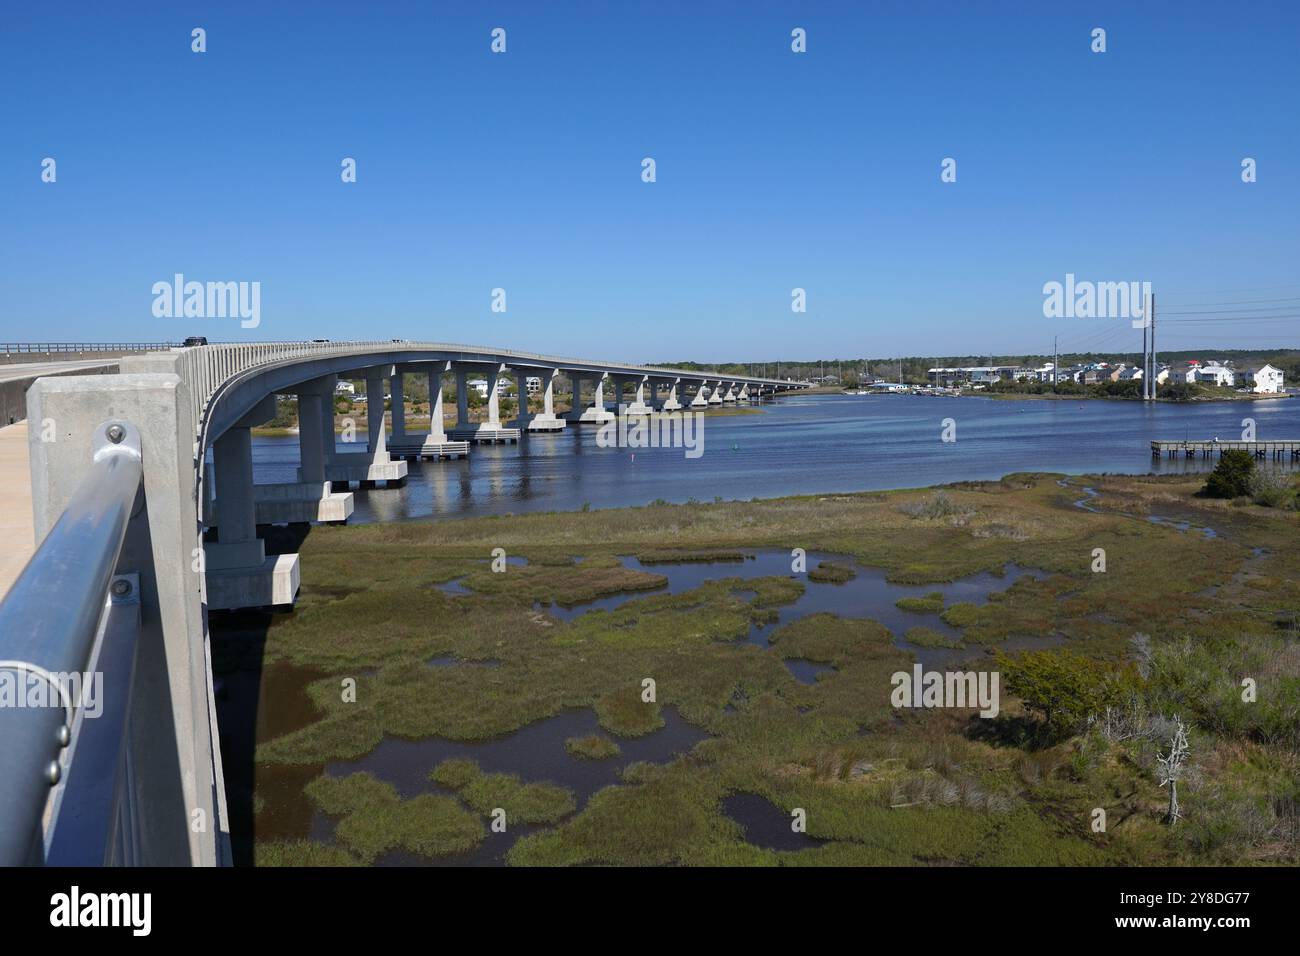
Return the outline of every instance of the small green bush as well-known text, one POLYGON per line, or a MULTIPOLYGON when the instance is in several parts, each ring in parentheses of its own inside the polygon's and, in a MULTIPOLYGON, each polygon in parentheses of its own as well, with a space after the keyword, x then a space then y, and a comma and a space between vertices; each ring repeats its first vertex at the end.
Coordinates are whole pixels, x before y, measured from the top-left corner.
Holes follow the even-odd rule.
POLYGON ((1230 499, 1246 496, 1251 493, 1251 486, 1256 470, 1254 457, 1250 453, 1240 450, 1228 450, 1223 452, 1203 490, 1204 495, 1211 498, 1230 499))

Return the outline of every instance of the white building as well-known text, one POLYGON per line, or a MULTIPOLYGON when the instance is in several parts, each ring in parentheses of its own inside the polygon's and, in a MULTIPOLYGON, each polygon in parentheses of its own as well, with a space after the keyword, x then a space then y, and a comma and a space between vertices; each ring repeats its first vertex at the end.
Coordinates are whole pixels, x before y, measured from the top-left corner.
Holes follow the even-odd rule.
POLYGON ((1246 369, 1242 374, 1243 383, 1256 393, 1279 393, 1283 391, 1284 372, 1267 364, 1266 364, 1260 367, 1246 369))
POLYGON ((1195 372, 1195 382, 1202 384, 1206 384, 1223 387, 1230 387, 1234 385, 1235 377, 1233 370, 1216 362, 1198 367, 1195 372))
MULTIPOLYGON (((468 379, 467 386, 477 392, 480 397, 486 398, 488 390, 487 381, 484 379, 468 379)), ((496 390, 499 396, 505 394, 511 386, 511 379, 507 376, 502 376, 497 379, 496 386, 496 390)))
POLYGON ((335 391, 336 394, 353 396, 355 393, 355 387, 351 382, 345 381, 340 381, 336 384, 335 391))

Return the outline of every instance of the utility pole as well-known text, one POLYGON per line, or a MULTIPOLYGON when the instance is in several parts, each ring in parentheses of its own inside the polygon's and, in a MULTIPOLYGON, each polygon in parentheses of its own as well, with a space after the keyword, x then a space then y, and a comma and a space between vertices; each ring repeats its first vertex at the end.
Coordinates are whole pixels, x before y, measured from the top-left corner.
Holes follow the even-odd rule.
POLYGON ((1155 302, 1155 295, 1153 292, 1150 296, 1149 313, 1149 320, 1151 328, 1150 337, 1151 366, 1150 379, 1150 396, 1153 401, 1157 398, 1157 384, 1156 380, 1157 370, 1157 364, 1155 340, 1156 333, 1155 322, 1156 307, 1155 302))
POLYGON ((1142 399, 1148 402, 1150 386, 1149 373, 1149 336, 1148 331, 1150 323, 1150 296, 1148 295, 1144 303, 1143 322, 1143 339, 1142 362, 1143 367, 1142 388, 1142 399))
POLYGON ((1057 392, 1057 382, 1059 379, 1059 360, 1058 337, 1054 336, 1052 375, 1053 393, 1057 392))

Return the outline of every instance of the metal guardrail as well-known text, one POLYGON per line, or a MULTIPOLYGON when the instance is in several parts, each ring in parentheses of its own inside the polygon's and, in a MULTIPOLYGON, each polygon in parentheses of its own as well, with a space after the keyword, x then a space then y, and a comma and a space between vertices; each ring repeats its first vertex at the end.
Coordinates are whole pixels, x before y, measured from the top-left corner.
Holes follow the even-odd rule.
POLYGON ((9 354, 50 354, 100 352, 138 352, 159 351, 174 347, 176 343, 167 342, 157 343, 0 343, 0 353, 9 354))
POLYGON ((64 862, 107 862, 116 850, 119 816, 104 804, 118 804, 116 775, 123 758, 124 721, 134 667, 134 643, 140 615, 135 603, 135 630, 131 626, 132 575, 119 575, 117 565, 137 497, 141 494, 143 470, 138 431, 128 422, 108 421, 97 429, 91 464, 68 504, 0 606, 0 676, 14 692, 0 707, 0 866, 42 863, 59 830, 83 828, 83 838, 65 842, 64 862), (79 761, 74 769, 68 752, 93 730, 96 741, 87 748, 99 760, 79 761), (90 821, 99 839, 85 839, 85 822, 90 821))

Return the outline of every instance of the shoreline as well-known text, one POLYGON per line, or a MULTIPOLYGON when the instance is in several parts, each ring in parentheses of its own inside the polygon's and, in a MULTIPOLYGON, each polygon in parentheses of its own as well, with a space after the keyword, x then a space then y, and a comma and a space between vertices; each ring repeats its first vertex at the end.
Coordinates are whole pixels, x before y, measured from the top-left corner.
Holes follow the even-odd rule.
MULTIPOLYGON (((964 392, 953 397, 968 397, 1001 400, 1100 401, 1144 403, 1142 398, 1136 397, 1105 395, 1077 395, 1053 393, 975 392, 964 392)), ((1185 405, 1261 401, 1295 398, 1293 393, 1257 393, 1219 396, 1200 396, 1188 399, 1156 398, 1151 401, 1163 404, 1176 405, 1185 405)))

